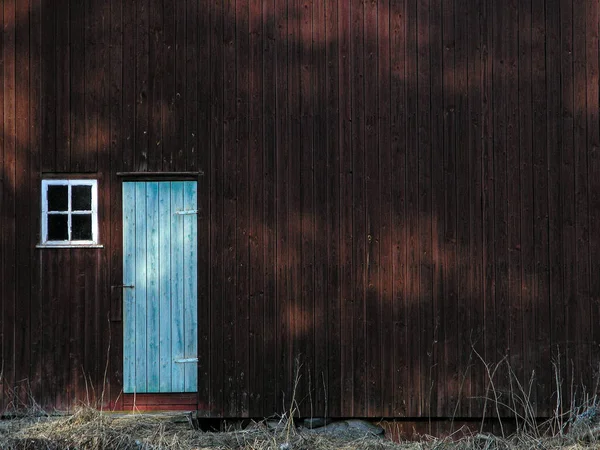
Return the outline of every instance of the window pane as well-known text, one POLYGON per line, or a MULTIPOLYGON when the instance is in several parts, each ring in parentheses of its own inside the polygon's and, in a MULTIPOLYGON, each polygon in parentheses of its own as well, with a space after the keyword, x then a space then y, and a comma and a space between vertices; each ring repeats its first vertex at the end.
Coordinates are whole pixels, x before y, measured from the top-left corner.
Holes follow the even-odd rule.
POLYGON ((68 211, 68 186, 64 185, 49 185, 47 194, 48 198, 48 211, 68 211))
POLYGON ((68 240, 68 216, 65 214, 48 214, 48 240, 53 241, 64 241, 68 240))
POLYGON ((91 186, 72 186, 72 211, 90 211, 91 209, 92 195, 91 186))
POLYGON ((72 214, 72 240, 92 240, 92 214, 72 214))

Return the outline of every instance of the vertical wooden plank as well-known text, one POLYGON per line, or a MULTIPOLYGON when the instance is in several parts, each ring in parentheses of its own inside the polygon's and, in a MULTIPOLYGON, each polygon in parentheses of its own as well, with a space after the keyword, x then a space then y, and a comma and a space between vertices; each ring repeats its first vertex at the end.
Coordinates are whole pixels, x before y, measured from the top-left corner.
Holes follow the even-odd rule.
MULTIPOLYGON (((342 384, 341 357, 341 326, 340 243, 340 124, 344 120, 340 108, 340 66, 339 62, 340 44, 326 47, 325 58, 326 99, 325 114, 325 129, 327 180, 327 186, 326 190, 327 202, 325 211, 327 248, 327 272, 326 276, 327 286, 325 301, 327 314, 327 332, 326 336, 327 356, 327 377, 326 382, 328 397, 325 406, 325 416, 339 416, 341 412, 342 384)), ((339 20, 339 4, 337 0, 324 2, 325 12, 325 27, 324 32, 326 41, 335 37, 341 38, 338 34, 339 20)))
MULTIPOLYGON (((494 218, 494 191, 493 187, 494 173, 493 161, 494 155, 493 139, 494 125, 492 112, 494 107, 492 96, 493 79, 492 74, 494 67, 491 56, 494 44, 492 23, 493 19, 492 1, 486 0, 482 9, 481 33, 482 39, 482 86, 484 90, 482 102, 482 141, 483 145, 482 154, 483 165, 482 170, 483 196, 482 202, 483 216, 483 247, 484 283, 483 287, 484 319, 485 326, 484 333, 485 353, 483 357, 486 362, 492 364, 496 359, 495 287, 494 218)), ((496 413, 490 409, 485 412, 486 416, 496 413)), ((489 380, 486 379, 486 389, 489 385, 489 380)))
MULTIPOLYGON (((171 182, 171 315, 172 321, 171 330, 171 353, 173 360, 186 358, 185 349, 184 325, 185 321, 185 238, 185 234, 183 216, 174 213, 185 210, 184 197, 184 181, 171 182)), ((185 392, 185 364, 173 363, 171 367, 171 376, 173 392, 185 392)))
POLYGON ((378 13, 377 2, 365 2, 364 33, 365 37, 364 46, 365 70, 364 74, 365 122, 365 139, 364 143, 365 159, 365 221, 366 233, 365 258, 365 338, 365 350, 366 368, 365 381, 366 399, 365 410, 368 415, 381 415, 381 404, 382 400, 381 389, 381 323, 382 301, 380 288, 381 222, 381 198, 379 182, 380 176, 380 158, 381 150, 378 145, 378 97, 379 69, 378 46, 379 42, 378 29, 378 13))
MULTIPOLYGON (((136 93, 135 79, 136 75, 136 67, 134 63, 136 56, 136 8, 134 2, 126 2, 122 4, 122 28, 121 32, 122 54, 122 124, 123 142, 122 169, 125 171, 131 171, 136 170, 135 161, 135 147, 136 93)), ((119 36, 119 30, 115 30, 115 34, 119 36)))
POLYGON ((345 416, 351 415, 353 410, 353 388, 354 384, 352 332, 353 324, 353 286, 354 266, 352 245, 353 237, 352 203, 353 181, 352 158, 352 113, 351 72, 352 68, 351 57, 351 2, 341 1, 338 3, 339 55, 339 94, 340 122, 339 127, 340 139, 339 143, 340 159, 340 259, 340 305, 341 325, 340 329, 341 363, 340 371, 342 375, 341 386, 340 415, 345 416))
MULTIPOLYGON (((15 383, 21 384, 20 380, 24 378, 30 378, 31 324, 31 267, 30 252, 27 251, 32 231, 28 201, 17 201, 26 196, 29 191, 31 176, 30 170, 31 158, 31 150, 29 138, 30 126, 29 107, 30 101, 30 84, 29 53, 30 49, 29 36, 30 27, 27 2, 16 2, 15 7, 15 13, 19 20, 15 25, 15 54, 14 58, 15 70, 15 118, 16 122, 15 147, 15 227, 20 231, 14 235, 16 249, 15 254, 16 277, 15 282, 15 299, 19 298, 19 306, 15 306, 15 328, 14 341, 15 363, 15 383)), ((20 385, 19 390, 19 400, 27 401, 29 386, 20 385)))
MULTIPOLYGON (((575 222, 575 204, 574 147, 574 115, 575 111, 574 98, 573 33, 573 0, 564 0, 560 2, 561 78, 561 86, 562 136, 560 154, 560 208, 562 221, 560 225, 562 234, 561 251, 562 256, 561 263, 562 293, 565 310, 565 328, 561 339, 556 341, 556 351, 562 354, 559 376, 562 383, 560 392, 565 393, 570 385, 572 352, 573 348, 572 343, 576 342, 578 310, 576 296, 576 270, 575 253, 576 245, 575 222)), ((563 403, 559 409, 561 413, 571 406, 567 403, 563 403)))
POLYGON ((407 51, 407 5, 405 0, 390 0, 391 25, 391 57, 391 83, 390 102, 392 106, 390 122, 392 159, 391 163, 392 227, 392 276, 393 280, 392 293, 393 342, 394 354, 392 359, 394 368, 393 381, 393 395, 392 416, 408 415, 408 403, 406 399, 409 394, 408 346, 407 321, 407 263, 408 246, 406 218, 406 200, 407 196, 406 175, 407 133, 407 105, 406 88, 408 71, 406 63, 407 51))
MULTIPOLYGON (((89 309, 94 298, 86 298, 86 276, 85 251, 81 249, 73 249, 71 253, 70 266, 72 284, 71 297, 69 301, 69 312, 68 319, 70 331, 69 338, 70 372, 64 388, 68 391, 68 404, 70 408, 76 406, 78 393, 85 392, 85 385, 88 375, 91 379, 95 374, 90 373, 93 366, 90 360, 91 347, 86 349, 89 337, 93 334, 93 327, 88 325, 93 314, 89 309), (92 313, 86 318, 86 312, 92 313)), ((90 401, 92 399, 80 397, 79 401, 90 401)))
POLYGON ((523 359, 524 375, 528 380, 534 369, 534 352, 535 348, 534 339, 536 315, 533 300, 534 249, 533 236, 533 168, 532 155, 533 143, 532 78, 532 1, 520 2, 519 15, 519 104, 520 144, 520 174, 521 232, 522 241, 521 248, 521 301, 523 309, 523 359))
MULTIPOLYGON (((538 401, 532 403, 538 413, 542 412, 541 407, 551 395, 550 364, 550 307, 549 302, 548 227, 548 157, 546 145, 542 139, 533 139, 533 200, 535 261, 534 301, 536 305, 536 363, 535 370, 538 375, 537 391, 538 401)), ((533 98, 533 136, 544 136, 546 132, 547 88, 545 81, 547 76, 546 62, 543 54, 539 52, 533 52, 532 64, 533 98)), ((533 28, 532 33, 534 37, 533 44, 536 48, 542 48, 546 39, 546 23, 541 19, 545 17, 545 2, 534 0, 532 5, 533 28)))
MULTIPOLYGON (((496 354, 494 361, 499 361, 507 355, 508 344, 506 312, 508 308, 508 234, 507 197, 507 154, 506 133, 507 121, 506 116, 508 88, 507 70, 505 64, 507 43, 506 34, 506 27, 499 25, 507 19, 508 9, 505 4, 495 2, 492 15, 493 23, 493 45, 492 49, 493 59, 492 87, 493 93, 492 101, 493 105, 493 168, 494 180, 493 185, 495 201, 494 208, 494 223, 495 241, 494 245, 495 263, 495 304, 496 334, 495 338, 496 354)), ((507 391, 509 387, 506 371, 499 371, 496 382, 502 391, 507 391)), ((508 412, 501 407, 500 414, 504 415, 508 412)))
MULTIPOLYGON (((31 318, 29 324, 31 332, 31 370, 30 374, 31 394, 39 401, 42 397, 43 384, 42 379, 43 370, 42 365, 43 356, 42 351, 42 336, 39 332, 43 325, 43 309, 44 301, 41 294, 41 254, 34 246, 39 243, 40 233, 40 200, 42 145, 42 131, 43 127, 42 116, 43 106, 42 99, 42 47, 42 0, 30 0, 29 7, 31 12, 30 17, 30 93, 29 112, 30 128, 29 133, 31 157, 29 170, 31 175, 29 190, 29 210, 31 225, 31 231, 29 235, 29 255, 31 267, 31 318)), ((2 210, 2 182, 0 182, 0 217, 3 217, 2 210)), ((0 174, 2 166, 2 159, 0 155, 0 174)), ((0 275, 2 256, 0 251, 0 275)))
POLYGON ((146 187, 146 208, 144 217, 146 230, 145 242, 146 248, 146 330, 145 334, 147 339, 145 357, 147 361, 147 385, 146 392, 158 392, 160 383, 160 367, 156 362, 160 360, 160 331, 159 327, 160 321, 160 273, 161 269, 159 265, 159 187, 157 182, 147 182, 146 187))
POLYGON ((310 1, 302 0, 298 3, 299 35, 295 38, 299 40, 298 54, 299 76, 299 132, 300 146, 295 151, 300 151, 300 156, 297 160, 300 164, 299 184, 298 189, 299 194, 298 215, 300 227, 298 241, 300 248, 300 256, 298 261, 299 273, 298 291, 293 293, 297 301, 297 310, 298 316, 293 319, 297 327, 297 346, 296 353, 302 355, 302 364, 300 375, 304 381, 300 384, 297 394, 301 398, 309 400, 300 410, 300 414, 314 415, 313 393, 308 390, 308 384, 314 379, 314 352, 312 327, 314 320, 314 241, 314 181, 313 177, 314 157, 313 127, 314 111, 313 97, 316 78, 312 76, 314 69, 312 38, 313 13, 310 1))
POLYGON ((380 313, 381 371, 381 415, 389 417, 393 415, 394 395, 388 395, 394 391, 394 360, 393 271, 393 233, 392 210, 393 199, 392 194, 392 163, 393 159, 391 135, 391 110, 393 106, 390 99, 391 89, 391 34, 392 16, 394 12, 390 10, 390 1, 385 1, 380 6, 378 12, 378 71, 379 100, 378 111, 378 130, 380 154, 379 159, 380 174, 379 179, 379 189, 381 198, 380 225, 380 277, 379 281, 380 301, 380 313))
MULTIPOLYGON (((557 347, 565 341, 566 320, 567 312, 565 308, 562 287, 562 254, 561 185, 561 152, 563 135, 561 130, 563 112, 561 110, 561 19, 560 2, 546 2, 546 28, 547 34, 546 43, 547 90, 546 143, 548 159, 548 242, 549 272, 548 301, 550 309, 550 357, 560 368, 562 351, 557 351, 557 347)), ((561 387, 556 385, 554 374, 554 367, 547 363, 544 368, 547 373, 548 384, 546 393, 555 393, 561 387)), ((554 411, 556 399, 545 397, 540 414, 549 415, 554 411)))
POLYGON ((520 227, 520 203, 519 199, 520 191, 519 129, 518 66, 518 3, 513 0, 507 3, 508 23, 512 24, 507 30, 507 46, 505 50, 506 57, 505 61, 507 82, 506 115, 507 200, 506 211, 507 216, 508 286, 508 308, 504 315, 506 321, 507 339, 506 343, 508 350, 510 364, 514 373, 519 379, 523 379, 521 352, 522 340, 522 311, 520 301, 521 269, 520 248, 521 244, 520 227))
POLYGON ((264 220, 263 234, 264 264, 264 334, 262 351, 264 356, 262 388, 263 394, 263 415, 276 411, 279 406, 277 402, 278 393, 272 388, 277 386, 278 378, 277 364, 278 358, 277 343, 278 339, 277 316, 278 300, 276 296, 277 282, 277 248, 276 173, 277 131, 276 127, 277 87, 277 63, 278 59, 277 46, 276 12, 274 0, 262 0, 263 32, 263 71, 262 75, 263 87, 263 109, 264 119, 263 126, 264 220))
POLYGON ((449 417, 457 414, 457 409, 463 402, 459 403, 463 369, 458 360, 459 355, 457 338, 458 334, 458 310, 456 306, 458 299, 458 277, 456 273, 457 261, 457 199, 456 178, 457 174, 456 161, 457 147, 456 130, 457 126, 456 108, 457 94, 455 86, 456 73, 455 50, 455 27, 457 6, 455 1, 443 2, 443 13, 442 36, 444 52, 443 57, 443 108, 444 112, 443 125, 443 156, 444 178, 443 185, 445 190, 443 224, 444 243, 443 244, 444 258, 442 263, 444 284, 443 293, 444 300, 442 308, 443 319, 440 325, 440 336, 444 341, 444 359, 448 362, 444 365, 442 379, 445 380, 446 388, 438 390, 438 397, 445 394, 443 401, 446 407, 444 412, 449 417))
MULTIPOLYGON (((137 261, 136 246, 136 200, 135 183, 125 182, 122 189, 123 195, 123 275, 122 284, 135 286, 137 261)), ((136 343, 135 337, 136 329, 136 303, 137 288, 123 288, 123 320, 124 324, 123 345, 123 391, 127 393, 135 392, 136 367, 135 363, 136 343)))
POLYGON ((407 336, 408 340, 407 349, 408 369, 407 392, 405 398, 407 406, 407 415, 412 416, 420 415, 420 403, 421 398, 420 381, 420 335, 421 325, 419 321, 419 312, 421 300, 419 296, 419 261, 420 243, 418 237, 419 224, 418 220, 419 194, 417 182, 418 168, 418 133, 417 111, 418 105, 417 88, 418 84, 417 61, 418 56, 417 25, 417 2, 408 0, 406 12, 406 51, 405 64, 407 89, 406 98, 407 123, 406 128, 406 217, 407 229, 406 242, 407 248, 406 303, 407 336))
POLYGON ((95 0, 86 0, 82 2, 72 2, 72 26, 71 37, 73 45, 71 59, 73 82, 79 84, 72 93, 72 103, 74 111, 71 130, 71 161, 72 171, 97 171, 98 146, 100 87, 101 68, 99 66, 99 57, 101 46, 99 31, 100 22, 97 17, 102 13, 98 11, 99 3, 95 0))
POLYGON ((4 270, 3 279, 8 281, 4 282, 2 288, 3 324, 3 387, 5 396, 9 395, 16 381, 15 367, 16 361, 15 331, 16 307, 16 244, 15 239, 17 226, 16 222, 17 168, 17 136, 16 97, 17 93, 15 36, 16 20, 16 6, 14 1, 3 2, 4 22, 3 35, 4 93, 3 102, 4 116, 4 144, 3 148, 4 156, 3 181, 4 188, 3 211, 3 236, 4 270))
MULTIPOLYGON (((171 352, 173 360, 186 358, 186 341, 184 336, 185 322, 185 300, 186 290, 185 275, 186 271, 185 264, 185 232, 183 216, 174 213, 185 210, 185 203, 184 182, 171 182, 171 189, 171 304, 172 331, 171 336, 171 352)), ((171 375, 173 392, 185 392, 185 364, 173 362, 171 375)))
POLYGON ((145 392, 148 386, 147 381, 147 347, 148 343, 147 336, 147 295, 148 291, 147 280, 147 257, 148 253, 147 244, 147 207, 146 203, 147 199, 147 186, 145 182, 137 182, 135 186, 135 278, 134 284, 135 288, 135 373, 134 386, 135 392, 145 392))
POLYGON ((210 322, 211 332, 211 371, 209 405, 213 407, 215 417, 223 417, 223 358, 224 354, 223 343, 223 329, 222 324, 224 311, 222 299, 223 295, 223 236, 222 232, 223 208, 223 136, 222 132, 223 112, 223 90, 224 86, 222 45, 223 29, 223 9, 221 4, 212 3, 211 12, 211 66, 213 70, 211 77, 211 126, 210 130, 211 144, 210 206, 212 219, 211 224, 211 259, 213 267, 211 273, 211 318, 210 322))
POLYGON ((144 171, 148 170, 149 136, 148 137, 149 125, 149 107, 148 98, 149 76, 149 41, 150 37, 149 28, 149 0, 141 0, 135 4, 135 29, 134 34, 130 37, 135 39, 135 51, 131 61, 135 61, 135 105, 134 164, 135 171, 144 171))
POLYGON ((176 36, 176 8, 175 6, 176 0, 164 0, 162 13, 163 23, 163 55, 164 73, 162 91, 163 102, 162 113, 163 135, 164 141, 162 151, 162 170, 168 171, 173 170, 175 160, 176 148, 175 144, 177 137, 177 126, 174 107, 176 94, 177 94, 175 85, 176 73, 176 47, 177 43, 176 36))
MULTIPOLYGON (((443 327, 445 318, 443 281, 444 217, 444 143, 444 72, 443 33, 444 7, 441 1, 435 0, 430 4, 431 74, 431 193, 431 228, 432 238, 431 250, 432 270, 432 341, 429 345, 429 368, 426 376, 428 385, 426 402, 426 406, 429 416, 443 415, 442 409, 446 389, 446 381, 444 377, 444 364, 437 363, 444 355, 444 349, 442 338, 444 331, 443 327)), ((451 15, 454 11, 452 1, 449 5, 451 15)))
POLYGON ((198 158, 199 144, 203 146, 205 141, 200 141, 198 135, 199 129, 207 118, 205 111, 198 107, 198 102, 206 102, 199 98, 198 91, 208 84, 208 56, 206 41, 206 35, 208 28, 203 21, 207 20, 208 14, 204 13, 204 17, 199 17, 199 5, 198 1, 186 0, 185 23, 185 69, 186 73, 185 80, 185 142, 186 170, 195 172, 198 168, 198 158), (199 116, 203 122, 198 122, 199 116), (202 41, 198 40, 202 35, 202 41))
MULTIPOLYGON (((54 367, 56 368, 55 377, 56 382, 55 389, 55 407, 59 410, 69 410, 69 403, 68 382, 71 369, 70 352, 71 348, 70 335, 73 324, 69 323, 68 325, 60 327, 56 335, 56 340, 54 348, 54 367)), ((52 276, 57 277, 60 281, 57 287, 57 308, 58 316, 56 321, 51 324, 56 327, 64 317, 69 317, 71 313, 70 306, 70 302, 73 286, 71 280, 71 274, 69 269, 72 259, 72 249, 59 250, 55 270, 52 276)))
MULTIPOLYGON (((468 64, 469 96, 468 100, 469 116, 469 138, 468 151, 470 160, 469 164, 471 173, 470 208, 471 232, 470 236, 471 288, 471 306, 470 311, 473 334, 473 348, 481 355, 485 355, 484 327, 485 329, 484 316, 485 306, 483 302, 483 246, 482 175, 482 106, 485 89, 483 84, 482 67, 483 50, 481 43, 483 28, 480 14, 468 14, 468 29, 474 30, 475 35, 469 39, 468 48, 468 64)), ((478 397, 482 397, 485 391, 484 386, 485 371, 481 364, 474 364, 472 370, 472 392, 478 397)), ((485 401, 479 398, 472 401, 472 414, 483 415, 482 407, 485 401)), ((482 1, 478 0, 473 7, 473 11, 480 11, 482 7, 482 1)), ((447 414, 454 411, 451 404, 447 414)))
MULTIPOLYGON (((123 238, 122 223, 123 219, 122 206, 122 181, 116 177, 116 173, 122 170, 122 161, 124 149, 123 92, 124 81, 123 76, 123 24, 122 5, 111 2, 110 19, 110 35, 109 42, 112 50, 109 54, 109 109, 110 149, 109 153, 110 171, 109 192, 108 201, 110 205, 110 214, 109 219, 110 227, 108 239, 110 243, 109 277, 111 286, 123 284, 123 238)), ((109 360, 108 392, 110 403, 117 409, 122 408, 122 396, 118 396, 124 386, 123 379, 123 328, 122 313, 124 294, 122 289, 111 288, 110 323, 109 321, 111 346, 109 360)))
POLYGON ((223 116, 223 175, 224 179, 223 192, 224 199, 223 212, 223 280, 224 284, 223 299, 224 313, 222 325, 223 329, 224 363, 224 395, 225 413, 231 417, 235 417, 237 413, 237 376, 235 371, 236 341, 235 343, 237 319, 235 306, 236 296, 236 217, 237 195, 236 189, 237 177, 232 177, 236 172, 237 139, 236 96, 236 39, 235 32, 236 12, 235 7, 237 2, 231 2, 224 5, 223 15, 224 19, 223 44, 224 59, 223 116))
MULTIPOLYGON (((198 253, 198 238, 197 219, 195 214, 187 214, 179 218, 183 221, 183 283, 184 295, 183 308, 184 320, 183 324, 184 356, 188 358, 193 358, 197 356, 198 348, 197 338, 198 334, 198 282, 197 275, 198 253)), ((183 182, 183 207, 185 211, 197 210, 197 185, 195 181, 183 182)), ((196 392, 198 383, 198 372, 195 364, 184 364, 185 377, 184 392, 196 392)))
MULTIPOLYGON (((41 30, 42 37, 41 60, 42 83, 41 90, 40 103, 42 110, 41 126, 42 134, 42 143, 44 150, 41 157, 41 171, 56 171, 56 112, 55 108, 56 102, 56 57, 55 59, 56 34, 55 30, 56 24, 56 13, 57 9, 53 3, 47 2, 42 2, 41 7, 41 15, 42 19, 41 30)), ((3 108, 0 109, 3 115, 3 108)), ((2 88, 2 98, 4 95, 2 88)))
POLYGON ((173 320, 171 316, 171 275, 172 271, 171 264, 171 222, 174 212, 171 207, 171 183, 162 181, 158 186, 158 228, 159 290, 159 392, 173 392, 171 367, 173 359, 172 350, 172 326, 173 320))
POLYGON ((328 297, 329 273, 329 268, 333 263, 328 259, 327 248, 330 244, 327 225, 327 187, 328 173, 327 158, 328 154, 326 113, 327 101, 326 49, 317 43, 326 42, 326 31, 325 2, 314 2, 312 6, 313 12, 313 28, 312 32, 313 48, 314 86, 313 97, 313 169, 314 215, 313 223, 314 249, 314 298, 312 327, 314 331, 312 335, 314 351, 314 376, 309 386, 314 393, 314 412, 322 417, 329 412, 326 403, 329 390, 327 386, 328 374, 327 351, 327 340, 329 321, 328 301, 335 304, 336 300, 328 297))
POLYGON ((162 167, 164 138, 162 116, 165 100, 163 97, 163 86, 165 67, 164 53, 165 51, 165 41, 163 21, 163 1, 152 1, 149 6, 149 26, 148 49, 148 110, 149 114, 148 127, 148 170, 153 171, 160 171, 162 167))
POLYGON ((70 154, 71 150, 70 126, 71 76, 71 65, 69 47, 70 30, 69 17, 70 12, 69 7, 69 0, 61 0, 55 3, 56 13, 56 45, 54 49, 56 61, 56 108, 55 112, 56 118, 56 171, 66 172, 71 170, 70 154))
POLYGON ((235 36, 236 68, 237 72, 235 85, 237 109, 235 113, 237 117, 237 129, 231 131, 236 135, 237 148, 235 165, 237 201, 235 215, 236 222, 234 236, 236 247, 235 257, 236 261, 236 283, 235 302, 236 314, 235 337, 236 346, 235 353, 235 372, 238 401, 236 408, 238 417, 247 417, 249 404, 249 360, 248 349, 249 313, 249 245, 248 235, 249 231, 249 175, 248 171, 249 161, 249 102, 250 98, 249 87, 249 0, 236 0, 236 32, 235 36))
POLYGON ((204 69, 198 72, 196 78, 188 74, 188 80, 197 80, 197 89, 198 103, 190 106, 198 108, 196 141, 189 140, 190 158, 193 145, 196 147, 197 164, 193 165, 193 160, 188 159, 188 170, 198 170, 202 175, 198 180, 198 298, 198 359, 198 376, 199 380, 198 387, 199 409, 208 402, 210 390, 211 377, 210 364, 210 297, 210 278, 213 268, 210 251, 211 209, 210 199, 211 129, 211 80, 210 75, 212 71, 211 60, 211 39, 210 8, 205 7, 198 9, 196 2, 188 2, 189 14, 197 14, 198 31, 195 40, 197 46, 194 53, 191 48, 187 51, 190 56, 197 55, 197 64, 204 69))
POLYGON ((600 254, 600 238, 595 230, 600 229, 600 182, 597 175, 600 171, 600 156, 599 91, 598 42, 599 4, 593 3, 586 3, 586 75, 587 97, 587 151, 589 192, 588 196, 589 220, 589 247, 588 251, 590 280, 589 289, 589 301, 591 308, 590 319, 590 325, 594 343, 590 347, 589 365, 585 370, 590 374, 595 373, 589 381, 589 386, 597 386, 600 376, 596 373, 600 365, 600 359, 599 334, 596 325, 600 317, 599 311, 600 301, 600 281, 597 275, 600 271, 600 265, 596 255, 600 254))
POLYGON ((587 79, 578 74, 587 73, 585 48, 587 48, 585 41, 586 26, 585 9, 573 6, 574 31, 573 44, 573 60, 575 77, 574 84, 574 105, 575 109, 574 126, 574 141, 575 205, 575 233, 576 237, 575 258, 575 266, 577 271, 575 276, 577 307, 577 333, 575 339, 576 344, 574 356, 576 377, 573 384, 581 389, 588 385, 588 378, 584 367, 588 354, 585 345, 589 335, 588 299, 589 291, 589 268, 587 255, 589 238, 588 182, 587 175, 588 171, 587 162, 587 85, 587 79))
POLYGON ((99 349, 97 357, 98 367, 96 382, 96 389, 103 408, 110 406, 110 386, 108 380, 107 366, 110 362, 110 351, 114 341, 111 335, 113 331, 110 325, 111 299, 110 276, 110 254, 111 202, 110 198, 111 188, 111 174, 110 170, 111 158, 111 140, 110 123, 111 111, 110 94, 111 78, 110 67, 111 63, 110 46, 111 22, 110 0, 101 0, 98 6, 98 12, 104 19, 98 24, 99 48, 98 63, 100 75, 98 84, 99 88, 98 125, 98 155, 90 155, 89 166, 97 165, 99 189, 99 236, 106 248, 106 251, 88 251, 90 266, 94 268, 93 274, 96 278, 94 294, 97 299, 96 330, 95 340, 99 349))
POLYGON ((432 306, 432 264, 431 257, 432 253, 431 198, 431 111, 430 107, 431 97, 431 71, 429 39, 430 14, 430 1, 417 2, 416 18, 417 22, 417 94, 418 98, 417 109, 417 139, 418 159, 417 172, 419 177, 416 181, 418 192, 417 212, 418 224, 418 298, 416 305, 419 317, 419 346, 416 354, 420 364, 418 412, 425 415, 427 394, 429 390, 428 382, 430 367, 432 363, 428 357, 433 341, 433 332, 435 325, 431 320, 433 316, 432 306))
POLYGON ((276 296, 279 300, 277 311, 279 325, 277 337, 278 342, 277 353, 278 364, 277 397, 276 405, 283 405, 290 399, 285 397, 284 391, 291 378, 288 364, 289 356, 289 344, 291 340, 289 319, 290 275, 288 263, 289 243, 289 209, 288 186, 290 181, 288 176, 289 164, 288 146, 290 142, 289 130, 288 75, 288 7, 287 2, 276 2, 276 26, 279 32, 276 42, 277 85, 276 98, 276 201, 276 227, 277 241, 276 256, 277 276, 276 296))
MULTIPOLYGON (((248 214, 248 292, 249 296, 248 323, 248 416, 254 417, 264 414, 263 406, 265 361, 270 355, 262 349, 265 335, 270 334, 266 329, 266 319, 265 302, 266 298, 265 271, 269 262, 265 260, 265 230, 268 226, 266 222, 265 211, 266 202, 265 193, 266 185, 271 181, 267 178, 268 170, 264 165, 264 131, 263 100, 267 101, 263 88, 263 49, 267 45, 264 40, 263 9, 262 0, 251 0, 248 5, 249 47, 248 111, 249 115, 248 158, 248 214)), ((274 70, 271 65, 265 70, 274 70)), ((272 89, 272 85, 265 88, 272 89)))
POLYGON ((364 3, 359 0, 351 2, 351 67, 352 73, 351 84, 352 106, 352 166, 353 182, 352 186, 353 224, 353 278, 351 300, 353 313, 351 343, 353 350, 352 360, 353 386, 353 407, 351 414, 355 416, 365 416, 367 412, 366 399, 365 318, 365 304, 366 242, 367 238, 365 206, 365 101, 364 78, 365 74, 364 45, 364 3))
POLYGON ((171 137, 173 146, 173 155, 172 168, 176 171, 180 171, 185 170, 186 164, 185 140, 186 106, 187 99, 185 98, 186 86, 186 51, 187 47, 186 36, 186 1, 175 0, 175 45, 174 49, 175 63, 175 70, 173 75, 175 79, 175 90, 171 105, 173 109, 173 117, 175 124, 174 133, 171 137))

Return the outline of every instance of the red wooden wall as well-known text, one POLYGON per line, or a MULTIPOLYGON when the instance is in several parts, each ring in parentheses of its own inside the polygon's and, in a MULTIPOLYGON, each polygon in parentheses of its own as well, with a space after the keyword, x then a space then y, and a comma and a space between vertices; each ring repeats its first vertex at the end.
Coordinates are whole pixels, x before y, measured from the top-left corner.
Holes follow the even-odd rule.
MULTIPOLYGON (((34 398, 43 407, 69 408, 79 400, 121 402, 121 294, 121 251, 120 172, 199 172, 199 374, 199 410, 214 417, 280 414, 290 400, 297 360, 301 377, 296 394, 301 415, 404 417, 481 417, 488 383, 485 367, 504 360, 523 384, 535 373, 532 397, 538 415, 549 415, 556 401, 555 366, 565 396, 593 392, 600 362, 600 197, 598 45, 598 1, 592 0, 236 0, 217 2, 205 0, 4 0, 0 13, 0 272, 2 375, 2 407, 11 407, 34 398), (89 176, 99 179, 101 249, 38 249, 41 177, 89 176)), ((495 373, 494 386, 503 395, 512 387, 507 367, 495 373)))

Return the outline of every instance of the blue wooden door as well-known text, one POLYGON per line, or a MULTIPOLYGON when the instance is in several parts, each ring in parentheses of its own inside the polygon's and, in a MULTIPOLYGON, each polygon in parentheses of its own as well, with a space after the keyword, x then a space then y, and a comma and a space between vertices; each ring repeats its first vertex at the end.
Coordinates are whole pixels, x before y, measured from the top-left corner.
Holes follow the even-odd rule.
POLYGON ((123 212, 124 356, 124 393, 150 393, 197 392, 197 235, 197 183, 190 181, 172 182, 123 182, 123 212))

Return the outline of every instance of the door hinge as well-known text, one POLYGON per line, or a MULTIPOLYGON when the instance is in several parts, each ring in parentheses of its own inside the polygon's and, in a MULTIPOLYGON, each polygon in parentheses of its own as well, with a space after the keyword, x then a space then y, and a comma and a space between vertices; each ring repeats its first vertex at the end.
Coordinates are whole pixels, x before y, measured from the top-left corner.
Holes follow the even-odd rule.
POLYGON ((199 212, 199 210, 186 210, 182 211, 177 211, 173 214, 180 215, 189 215, 198 214, 199 212))
POLYGON ((198 362, 198 358, 196 357, 192 358, 187 358, 175 359, 174 362, 177 363, 196 363, 198 362))

